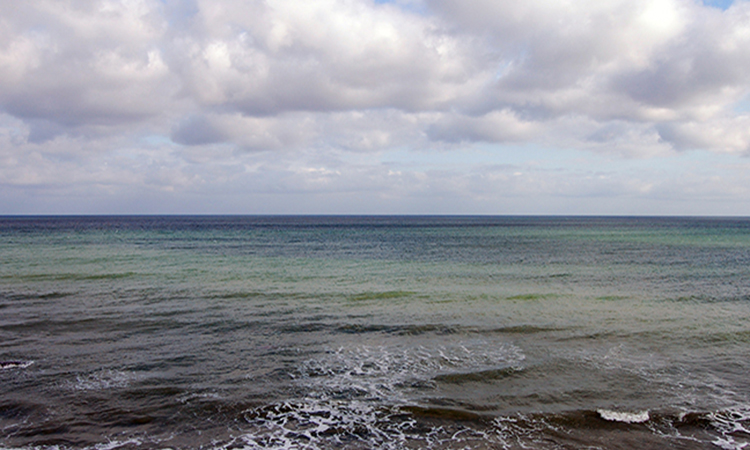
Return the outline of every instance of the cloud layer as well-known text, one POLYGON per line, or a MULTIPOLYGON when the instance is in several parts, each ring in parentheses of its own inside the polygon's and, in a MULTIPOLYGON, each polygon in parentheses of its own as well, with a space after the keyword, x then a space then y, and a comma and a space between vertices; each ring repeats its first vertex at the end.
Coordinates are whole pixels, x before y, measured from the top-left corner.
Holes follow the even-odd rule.
POLYGON ((739 213, 733 205, 749 203, 750 183, 741 169, 750 144, 750 2, 737 0, 725 10, 690 0, 585 0, 576 2, 463 0, 319 0, 312 2, 285 0, 35 0, 0 3, 0 188, 3 194, 0 212, 225 212, 660 213, 739 213), (693 198, 708 209, 683 209, 693 198))

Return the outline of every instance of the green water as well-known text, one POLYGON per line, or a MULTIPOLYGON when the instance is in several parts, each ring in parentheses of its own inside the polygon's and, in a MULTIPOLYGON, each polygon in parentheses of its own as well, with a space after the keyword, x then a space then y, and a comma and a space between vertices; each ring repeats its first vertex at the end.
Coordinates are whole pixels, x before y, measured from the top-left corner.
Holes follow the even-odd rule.
POLYGON ((41 217, 0 219, 0 430, 0 448, 274 448, 547 448, 616 447, 610 433, 621 432, 644 448, 742 448, 750 439, 746 428, 750 412, 750 220, 677 218, 361 217, 41 217))

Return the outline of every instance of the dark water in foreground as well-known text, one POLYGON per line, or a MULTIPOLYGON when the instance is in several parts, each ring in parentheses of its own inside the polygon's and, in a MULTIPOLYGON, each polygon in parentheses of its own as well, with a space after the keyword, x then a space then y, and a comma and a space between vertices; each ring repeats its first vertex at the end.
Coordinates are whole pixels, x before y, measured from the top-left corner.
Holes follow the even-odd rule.
POLYGON ((742 449, 750 440, 750 219, 446 217, 118 217, 12 218, 0 218, 0 449, 521 449, 742 449))

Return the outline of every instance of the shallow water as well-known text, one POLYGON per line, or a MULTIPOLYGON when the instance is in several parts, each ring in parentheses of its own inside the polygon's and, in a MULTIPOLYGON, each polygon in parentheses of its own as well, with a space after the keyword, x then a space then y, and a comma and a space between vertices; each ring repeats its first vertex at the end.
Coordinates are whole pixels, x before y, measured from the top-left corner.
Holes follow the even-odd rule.
POLYGON ((5 217, 0 223, 0 448, 84 449, 177 448, 191 449, 270 448, 433 448, 437 449, 534 448, 631 448, 740 449, 750 440, 750 219, 505 217, 305 217, 5 217))

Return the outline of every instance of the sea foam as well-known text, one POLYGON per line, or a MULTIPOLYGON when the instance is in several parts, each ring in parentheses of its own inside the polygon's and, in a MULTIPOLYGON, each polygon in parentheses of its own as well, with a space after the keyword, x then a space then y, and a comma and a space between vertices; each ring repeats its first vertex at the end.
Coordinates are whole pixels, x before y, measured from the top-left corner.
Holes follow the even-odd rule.
POLYGON ((33 364, 34 364, 34 361, 0 361, 0 370, 17 369, 23 369, 27 368, 33 364))
POLYGON ((643 423, 648 421, 650 417, 648 411, 632 412, 622 412, 603 409, 596 410, 602 418, 608 421, 628 423, 643 423))

